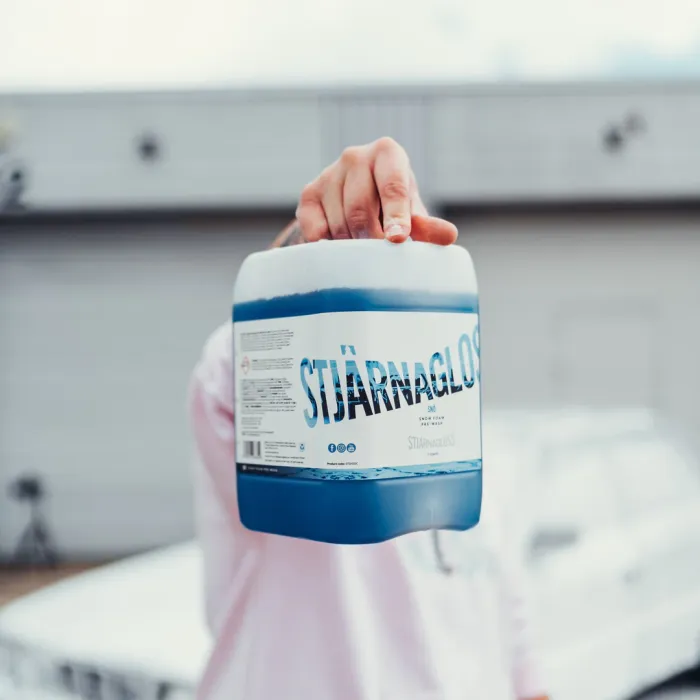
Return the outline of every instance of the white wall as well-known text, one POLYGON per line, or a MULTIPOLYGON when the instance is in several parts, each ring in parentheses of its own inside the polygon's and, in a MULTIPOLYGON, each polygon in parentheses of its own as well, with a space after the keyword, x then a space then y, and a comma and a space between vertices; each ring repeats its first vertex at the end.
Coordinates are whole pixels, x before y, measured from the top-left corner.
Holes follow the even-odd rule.
POLYGON ((462 240, 474 257, 481 297, 484 391, 486 406, 514 403, 536 405, 582 404, 600 407, 645 406, 660 414, 694 443, 700 456, 700 410, 696 401, 700 391, 700 325, 697 320, 700 303, 700 211, 680 211, 663 213, 643 212, 490 215, 482 217, 458 217, 462 240))
POLYGON ((48 513, 59 547, 72 556, 114 554, 183 539, 192 533, 189 473, 190 444, 184 404, 189 376, 207 334, 230 317, 231 290, 237 269, 245 254, 266 246, 285 221, 272 217, 267 220, 240 220, 235 223, 139 224, 135 223, 6 227, 0 237, 0 551, 9 552, 26 520, 26 511, 6 498, 6 483, 24 470, 44 473, 50 492, 48 513))

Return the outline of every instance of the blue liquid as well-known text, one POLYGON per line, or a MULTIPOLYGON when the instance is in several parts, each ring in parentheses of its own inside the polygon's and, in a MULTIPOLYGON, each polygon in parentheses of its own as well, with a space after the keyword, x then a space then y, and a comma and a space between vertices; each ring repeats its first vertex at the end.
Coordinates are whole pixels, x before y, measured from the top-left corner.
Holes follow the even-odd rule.
POLYGON ((315 480, 243 474, 238 473, 238 498, 241 521, 245 527, 252 530, 337 544, 362 544, 377 543, 411 532, 432 529, 468 530, 479 522, 481 506, 482 473, 479 469, 469 472, 430 476, 367 480, 315 480))
MULTIPOLYGON (((479 522, 482 496, 482 480, 481 459, 406 467, 382 467, 364 470, 333 470, 308 468, 274 467, 266 474, 247 472, 242 462, 237 465, 238 504, 242 524, 249 529, 274 534, 338 544, 364 544, 381 542, 411 532, 432 529, 468 530, 479 522)), ((353 290, 340 288, 244 303, 234 305, 233 322, 355 311, 478 313, 478 300, 474 294, 437 294, 415 293, 402 290, 353 290)))

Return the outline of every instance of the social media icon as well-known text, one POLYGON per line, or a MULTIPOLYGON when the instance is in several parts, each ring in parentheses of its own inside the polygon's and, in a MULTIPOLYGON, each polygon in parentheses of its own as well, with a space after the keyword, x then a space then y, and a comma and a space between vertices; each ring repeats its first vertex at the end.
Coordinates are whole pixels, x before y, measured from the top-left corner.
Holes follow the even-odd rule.
POLYGON ((346 445, 343 443, 338 443, 337 447, 337 451, 340 453, 344 453, 346 449, 346 445))
POLYGON ((335 453, 336 451, 336 446, 334 443, 330 443, 328 446, 328 451, 331 453, 335 453))
POLYGON ((348 453, 354 453, 356 450, 356 445, 353 443, 348 443, 346 448, 348 453))

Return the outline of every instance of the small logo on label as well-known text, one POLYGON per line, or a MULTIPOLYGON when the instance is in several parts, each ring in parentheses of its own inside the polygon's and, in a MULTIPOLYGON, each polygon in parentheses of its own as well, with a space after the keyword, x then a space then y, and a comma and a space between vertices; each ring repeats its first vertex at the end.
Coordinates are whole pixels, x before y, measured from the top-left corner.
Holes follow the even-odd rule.
POLYGON ((343 443, 338 443, 337 447, 337 451, 340 453, 344 453, 346 450, 346 445, 343 443))
POLYGON ((354 453, 356 450, 356 445, 353 443, 348 443, 347 448, 347 452, 350 453, 354 453))
POLYGON ((250 368, 250 361, 249 359, 246 355, 241 362, 241 368, 245 375, 249 372, 250 368))
POLYGON ((421 449, 433 449, 451 447, 456 446, 455 433, 450 433, 437 438, 432 439, 421 436, 408 436, 408 450, 421 449))
POLYGON ((299 446, 299 450, 302 452, 306 451, 305 450, 305 445, 304 443, 300 443, 299 446))
POLYGON ((328 446, 328 451, 331 453, 335 453, 336 451, 336 446, 334 443, 330 443, 328 446))

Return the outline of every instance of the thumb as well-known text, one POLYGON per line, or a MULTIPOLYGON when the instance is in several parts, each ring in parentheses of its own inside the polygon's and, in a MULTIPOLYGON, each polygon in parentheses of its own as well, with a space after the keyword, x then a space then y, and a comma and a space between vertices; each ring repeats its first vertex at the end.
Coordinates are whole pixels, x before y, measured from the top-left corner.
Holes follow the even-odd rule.
POLYGON ((440 218, 436 217, 417 215, 413 215, 411 219, 411 238, 416 241, 428 242, 440 245, 450 245, 456 242, 458 235, 457 229, 452 223, 440 218))

